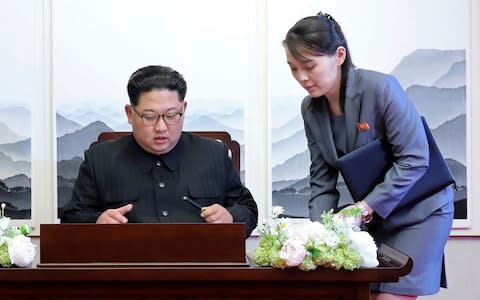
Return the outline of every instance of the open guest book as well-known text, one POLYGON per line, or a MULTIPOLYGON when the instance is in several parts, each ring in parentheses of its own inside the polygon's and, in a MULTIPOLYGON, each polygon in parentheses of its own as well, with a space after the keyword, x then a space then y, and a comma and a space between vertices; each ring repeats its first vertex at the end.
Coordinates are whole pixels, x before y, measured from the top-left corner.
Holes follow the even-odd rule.
MULTIPOLYGON (((391 146, 385 138, 379 138, 339 158, 337 162, 338 167, 353 198, 356 202, 362 200, 374 189, 377 184, 383 182, 386 173, 391 167, 396 158, 393 156, 391 146)), ((430 196, 440 191, 455 182, 451 173, 447 166, 431 133, 424 117, 421 117, 424 126, 429 146, 429 166, 425 173, 414 185, 399 204, 399 207, 408 205, 416 201, 430 196)))

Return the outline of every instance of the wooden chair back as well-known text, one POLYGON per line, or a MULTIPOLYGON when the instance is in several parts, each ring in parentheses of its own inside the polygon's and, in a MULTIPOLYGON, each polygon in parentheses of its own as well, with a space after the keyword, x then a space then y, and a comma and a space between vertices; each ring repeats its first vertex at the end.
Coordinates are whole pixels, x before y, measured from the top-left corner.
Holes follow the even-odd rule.
MULTIPOLYGON (((229 155, 232 160, 234 165, 238 172, 240 172, 240 146, 238 142, 231 139, 230 133, 223 131, 191 131, 191 133, 204 137, 214 139, 225 144, 229 150, 229 155)), ((110 140, 113 140, 118 138, 124 136, 131 134, 131 131, 114 131, 112 132, 104 132, 100 133, 96 141, 91 144, 90 147, 95 144, 110 140)))

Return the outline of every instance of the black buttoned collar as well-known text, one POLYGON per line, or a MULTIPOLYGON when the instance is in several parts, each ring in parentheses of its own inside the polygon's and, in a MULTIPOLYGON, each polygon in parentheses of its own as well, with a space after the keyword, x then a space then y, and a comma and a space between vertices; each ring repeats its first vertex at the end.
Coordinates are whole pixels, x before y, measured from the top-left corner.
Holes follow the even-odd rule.
POLYGON ((143 172, 147 172, 151 170, 159 161, 167 167, 171 171, 177 170, 180 165, 180 163, 185 146, 184 145, 184 133, 182 133, 180 139, 175 147, 169 152, 165 154, 160 155, 156 155, 146 152, 136 141, 132 134, 130 136, 129 147, 129 156, 134 159, 139 167, 143 172))
POLYGON ((165 165, 170 171, 175 171, 179 168, 180 164, 184 151, 185 146, 185 142, 184 133, 182 133, 180 138, 176 146, 169 152, 165 154, 158 156, 165 165))

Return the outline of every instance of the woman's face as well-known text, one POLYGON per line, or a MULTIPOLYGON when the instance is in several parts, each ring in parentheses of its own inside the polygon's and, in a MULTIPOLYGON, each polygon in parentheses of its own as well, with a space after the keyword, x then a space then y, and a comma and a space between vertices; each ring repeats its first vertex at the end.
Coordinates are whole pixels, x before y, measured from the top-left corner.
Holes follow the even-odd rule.
POLYGON ((313 98, 325 96, 330 99, 329 95, 338 95, 339 93, 341 77, 341 66, 345 59, 346 53, 344 47, 338 47, 336 51, 333 55, 326 55, 322 54, 318 55, 308 54, 304 54, 304 60, 298 60, 286 49, 287 62, 294 77, 309 94, 313 98))

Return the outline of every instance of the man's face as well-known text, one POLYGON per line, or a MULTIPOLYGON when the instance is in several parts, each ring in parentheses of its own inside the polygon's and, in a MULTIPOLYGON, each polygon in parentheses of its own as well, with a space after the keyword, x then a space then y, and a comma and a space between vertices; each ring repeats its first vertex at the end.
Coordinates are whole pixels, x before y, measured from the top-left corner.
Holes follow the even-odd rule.
POLYGON ((138 105, 134 107, 127 104, 125 108, 129 122, 132 126, 133 135, 139 145, 146 151, 153 154, 158 155, 167 153, 175 147, 180 138, 183 126, 183 116, 186 106, 186 102, 179 99, 178 92, 165 89, 155 89, 149 92, 144 92, 140 94, 138 105), (160 114, 165 117, 157 118, 160 114), (167 120, 168 124, 164 121, 167 120))

